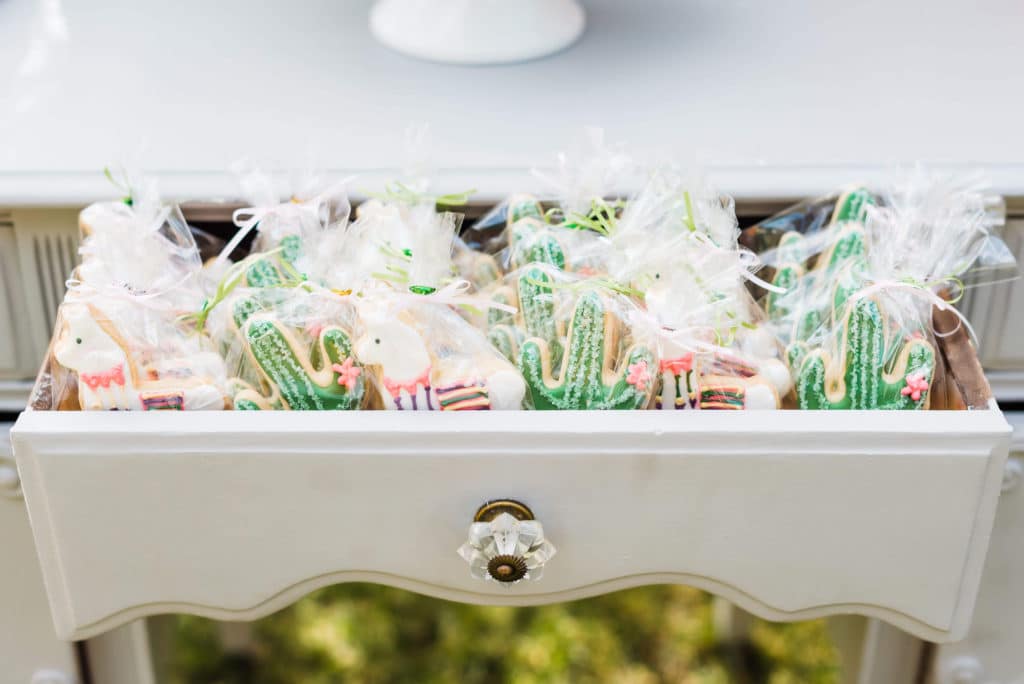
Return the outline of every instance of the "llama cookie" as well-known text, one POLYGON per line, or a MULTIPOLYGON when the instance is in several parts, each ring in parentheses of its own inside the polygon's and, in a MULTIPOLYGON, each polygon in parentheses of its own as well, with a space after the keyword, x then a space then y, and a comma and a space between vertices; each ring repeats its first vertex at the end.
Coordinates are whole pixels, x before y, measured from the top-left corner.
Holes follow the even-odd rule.
MULTIPOLYGON (((659 383, 655 398, 655 408, 663 410, 775 410, 781 406, 776 381, 759 373, 757 368, 739 357, 719 352, 706 355, 710 359, 704 360, 692 352, 678 352, 659 361, 659 383)), ((787 381, 789 373, 779 361, 770 358, 764 363, 781 365, 787 381)))
POLYGON ((914 336, 905 339, 889 325, 878 302, 871 298, 849 301, 837 328, 837 337, 834 352, 817 349, 807 352, 801 360, 796 376, 796 385, 799 408, 807 410, 832 409, 889 409, 902 410, 927 409, 930 404, 930 390, 936 366, 936 350, 927 340, 914 336))
POLYGON ((62 328, 54 347, 54 356, 59 364, 77 374, 79 403, 82 410, 222 410, 228 404, 225 395, 212 378, 200 371, 209 371, 212 364, 205 353, 194 359, 161 359, 158 365, 138 366, 129 354, 128 345, 112 321, 94 306, 72 302, 62 308, 62 328))
POLYGON ((609 302, 595 291, 588 291, 581 295, 575 306, 557 378, 552 375, 552 351, 546 340, 536 337, 527 339, 520 349, 519 366, 527 385, 531 403, 536 410, 574 410, 637 409, 646 406, 654 389, 656 366, 653 353, 643 345, 634 345, 622 353, 618 369, 612 367, 618 356, 618 329, 621 324, 609 308, 609 302))
MULTIPOLYGON (((360 362, 378 368, 385 408, 391 410, 519 410, 526 390, 523 380, 512 366, 491 352, 467 357, 451 354, 432 353, 420 331, 404 316, 388 318, 368 316, 364 321, 365 328, 355 347, 355 353, 360 362)), ((451 330, 447 332, 463 341, 472 334, 479 334, 462 319, 454 314, 444 322, 449 326, 466 325, 466 330, 451 330)))

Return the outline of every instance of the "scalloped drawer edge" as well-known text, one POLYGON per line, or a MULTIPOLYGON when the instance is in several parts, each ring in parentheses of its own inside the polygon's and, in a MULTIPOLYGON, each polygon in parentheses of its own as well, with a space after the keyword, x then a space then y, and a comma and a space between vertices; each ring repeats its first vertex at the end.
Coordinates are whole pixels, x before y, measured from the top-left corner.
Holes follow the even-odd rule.
POLYGON ((11 433, 58 635, 65 639, 83 639, 145 615, 183 611, 223 619, 254 619, 279 609, 317 587, 346 580, 379 582, 449 599, 485 604, 527 605, 569 600, 642 584, 678 582, 716 592, 763 617, 780 621, 852 612, 877 617, 930 641, 961 639, 969 624, 991 530, 1011 429, 993 402, 992 410, 912 412, 781 412, 469 413, 113 413, 25 412, 11 433), (540 580, 508 586, 474 580, 456 553, 478 504, 497 497, 512 497, 530 505, 559 551, 540 580))

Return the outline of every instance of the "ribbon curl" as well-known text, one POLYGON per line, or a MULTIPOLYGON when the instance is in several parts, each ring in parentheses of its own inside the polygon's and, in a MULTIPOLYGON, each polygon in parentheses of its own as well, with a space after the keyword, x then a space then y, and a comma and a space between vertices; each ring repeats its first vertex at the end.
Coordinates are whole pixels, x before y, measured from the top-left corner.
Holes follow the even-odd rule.
POLYGON ((888 293, 893 291, 904 292, 922 300, 942 312, 951 311, 957 320, 957 326, 949 331, 941 332, 935 328, 934 319, 930 318, 929 328, 936 337, 944 338, 953 335, 962 327, 966 329, 973 344, 978 346, 978 340, 975 331, 964 314, 953 306, 962 298, 963 292, 962 282, 953 276, 927 281, 919 281, 911 279, 898 280, 886 279, 872 281, 871 284, 850 295, 847 301, 856 302, 878 293, 888 293), (949 301, 933 291, 932 287, 957 285, 957 295, 949 301))

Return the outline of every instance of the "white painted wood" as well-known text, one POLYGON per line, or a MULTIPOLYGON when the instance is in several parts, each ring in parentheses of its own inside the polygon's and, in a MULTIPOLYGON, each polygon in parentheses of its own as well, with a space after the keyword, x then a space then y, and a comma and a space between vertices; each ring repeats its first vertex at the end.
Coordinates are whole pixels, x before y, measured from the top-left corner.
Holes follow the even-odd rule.
POLYGON ((994 396, 1001 402, 1024 402, 1024 370, 994 370, 986 373, 994 396))
POLYGON ((15 235, 15 230, 9 214, 0 213, 0 382, 31 378, 34 374, 33 366, 38 367, 41 357, 32 347, 28 336, 24 334, 27 314, 23 294, 22 274, 15 235))
POLYGON ((622 413, 533 412, 460 414, 332 413, 23 413, 12 435, 58 633, 63 639, 88 637, 138 617, 165 612, 191 612, 221 619, 255 619, 288 604, 313 589, 340 581, 374 581, 454 600, 490 604, 527 605, 569 600, 643 584, 679 581, 712 591, 767 619, 794 620, 848 612, 878 617, 929 640, 960 638, 969 623, 1003 469, 1010 429, 998 411, 920 412, 622 413), (495 497, 518 497, 531 506, 559 551, 539 582, 505 586, 475 581, 456 553, 478 504, 495 497))
POLYGON ((146 622, 142 620, 137 620, 87 640, 86 646, 90 672, 92 681, 104 684, 156 684, 156 679, 146 622))
POLYGON ((1024 543, 1024 413, 1006 414, 1015 429, 1007 478, 998 508, 989 551, 976 606, 974 621, 964 640, 941 646, 936 656, 931 684, 956 684, 952 675, 958 667, 965 668, 971 659, 980 667, 980 673, 975 680, 978 684, 1019 684, 1024 681, 1024 652, 1020 647, 1024 626, 1024 543))
POLYGON ((857 684, 917 684, 920 680, 920 672, 922 664, 922 649, 929 648, 915 637, 877 619, 869 619, 865 627, 862 648, 857 666, 857 684))
POLYGON ((915 0, 868 0, 840 5, 804 0, 768 4, 741 0, 645 0, 641 8, 621 0, 587 0, 588 29, 575 47, 545 60, 493 68, 460 68, 414 61, 377 44, 367 27, 371 0, 246 1, 230 0, 46 2, 10 0, 0 3, 0 64, 11 65, 0 121, 0 201, 7 204, 79 202, 110 197, 111 187, 98 172, 107 164, 133 161, 161 174, 164 191, 174 197, 236 195, 238 186, 224 170, 243 155, 285 168, 318 166, 392 174, 408 162, 401 131, 415 120, 430 123, 436 136, 434 165, 451 172, 442 185, 447 192, 474 187, 497 193, 524 188, 527 168, 551 162, 582 123, 606 126, 610 137, 634 143, 644 152, 704 163, 716 173, 720 186, 739 196, 790 196, 828 191, 897 162, 925 161, 986 167, 1006 194, 1024 194, 1024 139, 1019 134, 1024 89, 1017 87, 1024 50, 1020 37, 1024 6, 1019 0, 991 0, 983 6, 915 0), (986 92, 999 92, 998 105, 988 106, 986 92), (187 37, 189 50, 168 50, 187 37))
POLYGON ((29 369, 24 377, 33 377, 49 344, 58 307, 64 296, 66 280, 79 260, 77 252, 79 239, 78 211, 74 209, 37 209, 15 208, 11 211, 19 269, 20 279, 13 289, 14 295, 18 300, 19 323, 17 329, 30 350, 29 369))
MULTIPOLYGON (((967 310, 974 321, 974 313, 978 314, 979 322, 976 326, 980 339, 979 358, 986 369, 1016 371, 1024 370, 1024 344, 1020 344, 1024 336, 1024 293, 1024 278, 1015 281, 977 290, 971 293, 972 301, 967 310)), ((1008 221, 1004 231, 1004 239, 1009 247, 1017 256, 1019 262, 1024 263, 1024 218, 1008 221)))
MULTIPOLYGON (((61 681, 55 677, 62 674, 69 683, 78 679, 73 645, 58 639, 54 631, 24 502, 20 497, 10 495, 11 491, 0 484, 0 682, 29 683, 37 673, 51 672, 54 676, 50 681, 61 681)), ((1 424, 0 429, 0 471, 13 466, 7 435, 10 424, 1 424)))
POLYGON ((27 404, 33 385, 33 381, 29 380, 21 381, 0 381, 0 411, 16 413, 24 409, 27 404))

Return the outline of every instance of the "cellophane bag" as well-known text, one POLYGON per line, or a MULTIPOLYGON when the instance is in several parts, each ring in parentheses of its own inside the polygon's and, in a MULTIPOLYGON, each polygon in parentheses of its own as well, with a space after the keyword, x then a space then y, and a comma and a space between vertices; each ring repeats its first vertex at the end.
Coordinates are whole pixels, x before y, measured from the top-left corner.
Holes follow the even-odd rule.
MULTIPOLYGON (((97 203, 83 210, 80 217, 83 239, 80 250, 83 261, 68 283, 68 290, 57 317, 49 388, 44 381, 36 391, 49 396, 50 408, 92 410, 220 410, 228 405, 223 361, 210 342, 182 318, 199 305, 203 296, 200 284, 200 256, 190 230, 177 208, 161 205, 152 185, 146 185, 127 201, 97 203)), ((42 408, 44 396, 35 396, 33 405, 42 408)))
POLYGON ((221 281, 232 260, 248 254, 264 253, 274 257, 257 261, 246 275, 246 286, 276 286, 282 271, 307 274, 314 268, 312 264, 318 254, 311 246, 321 244, 323 232, 337 226, 347 225, 351 211, 346 190, 348 179, 331 183, 319 174, 308 171, 290 182, 290 191, 285 200, 281 201, 280 181, 271 175, 246 165, 238 166, 243 195, 251 205, 234 211, 232 219, 238 230, 206 272, 208 282, 216 284, 221 281))
POLYGON ((363 370, 353 354, 353 344, 359 330, 359 318, 353 298, 367 276, 360 263, 348 219, 348 202, 342 184, 334 184, 307 199, 242 210, 243 219, 239 234, 255 228, 259 235, 253 246, 267 247, 219 271, 220 278, 201 312, 201 318, 225 356, 230 376, 229 386, 236 410, 355 410, 368 407, 374 401, 363 370))
POLYGON ((367 367, 380 395, 383 408, 389 410, 517 410, 522 408, 525 386, 519 372, 491 345, 483 334, 452 308, 472 299, 462 300, 458 286, 448 286, 429 293, 422 289, 401 291, 386 283, 375 292, 367 293, 360 303, 362 332, 355 346, 356 357, 367 367))
POLYGON ((471 281, 457 277, 453 254, 462 217, 448 212, 437 213, 433 202, 402 206, 397 214, 378 206, 372 214, 361 214, 353 228, 353 236, 365 264, 372 264, 369 279, 359 293, 361 335, 355 346, 356 359, 367 366, 385 410, 519 410, 522 406, 525 387, 518 372, 461 313, 467 309, 482 313, 494 305, 511 311, 510 307, 470 293, 471 281))
POLYGON ((533 262, 507 275, 509 288, 516 293, 516 313, 495 322, 488 335, 496 347, 515 360, 526 384, 526 407, 535 410, 633 410, 646 407, 653 393, 657 360, 652 349, 634 341, 628 313, 637 306, 612 284, 604 279, 568 273, 547 262, 533 262))
POLYGON ((360 331, 359 317, 351 295, 335 292, 308 282, 296 282, 258 288, 237 288, 211 315, 210 326, 221 345, 231 377, 229 383, 235 410, 355 410, 366 408, 372 400, 364 370, 354 355, 354 343, 360 331))
POLYGON ((658 380, 653 409, 778 409, 792 387, 785 365, 780 361, 781 349, 745 287, 758 265, 755 255, 737 245, 738 227, 732 199, 721 195, 698 176, 685 177, 671 168, 655 171, 639 192, 627 202, 622 214, 609 231, 608 274, 612 282, 627 283, 641 306, 633 315, 635 334, 656 350, 659 359, 658 380))
MULTIPOLYGON (((860 185, 853 185, 824 196, 800 202, 742 231, 740 243, 757 254, 762 255, 771 250, 784 249, 788 242, 791 247, 805 239, 811 238, 848 222, 863 222, 867 206, 877 205, 880 200, 877 194, 860 185)), ((812 246, 797 250, 810 258, 822 249, 815 251, 812 246)))
POLYGON ((882 195, 882 202, 866 207, 864 224, 851 223, 847 230, 863 243, 825 276, 798 290, 801 299, 790 302, 796 323, 787 353, 794 376, 799 409, 885 409, 908 410, 933 408, 934 388, 945 372, 941 338, 971 326, 953 307, 969 280, 974 285, 990 282, 1016 269, 1010 252, 993 232, 1001 223, 1000 203, 975 182, 930 175, 920 171, 882 195), (937 329, 933 316, 939 310, 954 322, 952 329, 937 329))
POLYGON ((595 238, 602 234, 621 209, 622 204, 611 199, 635 184, 639 174, 638 164, 620 146, 606 143, 603 129, 586 127, 568 150, 557 154, 555 166, 533 170, 533 174, 539 183, 539 193, 522 192, 510 195, 467 230, 470 246, 486 253, 497 254, 505 272, 513 271, 532 261, 565 262, 558 266, 564 270, 588 273, 600 270, 600 263, 591 262, 591 256, 599 256, 601 250, 595 246, 595 238), (560 254, 539 255, 537 251, 557 247, 560 254), (576 254, 575 258, 569 259, 567 254, 576 254))

